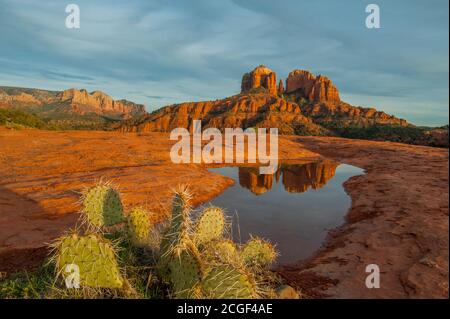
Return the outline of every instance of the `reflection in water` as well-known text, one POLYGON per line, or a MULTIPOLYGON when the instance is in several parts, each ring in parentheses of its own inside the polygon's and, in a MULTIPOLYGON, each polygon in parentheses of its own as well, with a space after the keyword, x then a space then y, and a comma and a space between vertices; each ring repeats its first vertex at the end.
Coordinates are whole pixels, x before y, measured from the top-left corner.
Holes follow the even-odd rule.
POLYGON ((226 167, 209 169, 214 172, 233 178, 237 182, 217 197, 213 199, 210 203, 224 208, 233 218, 233 236, 236 241, 244 242, 253 234, 269 239, 276 244, 281 255, 278 261, 282 263, 293 262, 308 257, 319 248, 326 236, 328 229, 339 226, 343 221, 343 217, 351 205, 351 200, 341 185, 351 177, 363 173, 361 169, 348 165, 338 165, 331 161, 324 161, 314 163, 290 165, 282 164, 274 174, 260 175, 258 167, 226 167))
POLYGON ((335 171, 337 167, 337 163, 330 161, 323 161, 304 164, 290 165, 280 165, 274 174, 259 174, 259 168, 255 167, 242 167, 238 168, 239 172, 239 181, 240 185, 248 189, 256 195, 259 195, 265 193, 272 188, 274 177, 277 184, 281 178, 285 190, 291 193, 302 193, 306 191, 310 188, 315 189, 319 189, 325 185, 330 179, 334 177, 335 171))

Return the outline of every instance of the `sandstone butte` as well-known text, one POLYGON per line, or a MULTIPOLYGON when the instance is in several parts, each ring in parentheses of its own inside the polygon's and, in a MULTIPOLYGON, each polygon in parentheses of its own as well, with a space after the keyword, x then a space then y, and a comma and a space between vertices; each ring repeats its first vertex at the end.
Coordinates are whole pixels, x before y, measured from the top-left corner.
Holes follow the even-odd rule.
POLYGON ((252 72, 246 73, 243 76, 241 86, 241 91, 243 92, 248 91, 262 87, 266 89, 268 93, 276 95, 278 92, 276 85, 276 73, 266 67, 261 65, 253 70, 252 72))
POLYGON ((293 93, 297 94, 301 97, 312 101, 325 102, 333 102, 340 103, 339 91, 327 77, 320 75, 317 77, 308 71, 300 70, 291 71, 286 81, 286 94, 293 93))
POLYGON ((286 80, 286 87, 281 79, 277 86, 277 78, 276 73, 265 66, 257 66, 253 71, 243 74, 240 94, 216 101, 189 102, 168 106, 154 112, 124 123, 119 130, 126 132, 168 132, 175 128, 180 127, 191 129, 192 121, 196 119, 202 119, 202 128, 215 127, 221 129, 225 127, 275 127, 279 129, 279 133, 288 135, 304 133, 300 135, 317 135, 317 132, 326 131, 320 124, 325 122, 344 121, 345 125, 355 124, 360 125, 387 124, 409 126, 408 122, 372 108, 355 107, 340 100, 339 92, 330 79, 322 75, 316 76, 307 71, 297 70, 291 72, 286 80))
POLYGON ((119 116, 126 118, 146 114, 144 105, 138 104, 125 100, 114 100, 108 95, 100 91, 94 91, 90 93, 84 89, 79 90, 74 88, 62 91, 50 91, 35 89, 25 89, 5 87, 0 87, 0 108, 26 108, 38 111, 43 110, 44 108, 59 112, 80 114, 93 113, 103 115, 119 116))

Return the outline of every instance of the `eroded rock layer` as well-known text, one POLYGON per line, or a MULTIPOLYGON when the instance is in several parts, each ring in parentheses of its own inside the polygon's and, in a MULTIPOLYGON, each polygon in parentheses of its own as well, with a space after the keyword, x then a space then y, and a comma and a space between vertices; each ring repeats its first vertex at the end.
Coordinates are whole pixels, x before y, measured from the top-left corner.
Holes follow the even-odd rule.
POLYGON ((115 100, 108 95, 100 91, 94 91, 90 93, 83 89, 79 90, 74 88, 62 91, 50 91, 35 89, 0 87, 0 108, 18 108, 31 109, 36 112, 55 113, 69 113, 81 115, 92 113, 100 115, 107 115, 118 116, 126 118, 142 115, 146 113, 144 105, 138 104, 125 100, 115 100))
POLYGON ((312 120, 303 115, 300 108, 296 103, 289 102, 274 95, 263 93, 255 94, 243 94, 231 97, 223 100, 213 101, 184 103, 166 107, 153 114, 150 114, 136 121, 129 122, 120 129, 124 132, 149 132, 153 131, 166 132, 174 129, 180 127, 192 129, 193 120, 202 120, 202 128, 215 127, 220 129, 225 128, 234 128, 239 127, 243 128, 254 127, 278 127, 281 134, 295 134, 295 128, 304 125, 313 125, 312 120))

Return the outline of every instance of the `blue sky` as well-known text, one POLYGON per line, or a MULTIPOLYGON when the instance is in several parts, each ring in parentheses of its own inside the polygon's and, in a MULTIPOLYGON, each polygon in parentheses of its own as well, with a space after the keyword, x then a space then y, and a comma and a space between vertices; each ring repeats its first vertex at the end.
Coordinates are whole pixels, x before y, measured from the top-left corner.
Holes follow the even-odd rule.
POLYGON ((312 1, 290 0, 179 0, 104 1, 58 0, 50 1, 0 0, 0 85, 31 87, 58 90, 73 87, 104 91, 115 98, 124 98, 145 104, 149 111, 161 106, 178 102, 216 99, 239 93, 242 74, 263 63, 285 78, 292 69, 304 69, 329 76, 339 89, 343 100, 355 105, 372 106, 420 125, 443 125, 449 122, 448 0, 413 1, 409 0, 384 1, 374 0, 324 0, 312 1), (81 12, 81 29, 67 29, 65 25, 65 6, 70 3, 78 4, 81 12), (377 3, 381 11, 381 29, 367 29, 365 8, 368 3, 377 3))

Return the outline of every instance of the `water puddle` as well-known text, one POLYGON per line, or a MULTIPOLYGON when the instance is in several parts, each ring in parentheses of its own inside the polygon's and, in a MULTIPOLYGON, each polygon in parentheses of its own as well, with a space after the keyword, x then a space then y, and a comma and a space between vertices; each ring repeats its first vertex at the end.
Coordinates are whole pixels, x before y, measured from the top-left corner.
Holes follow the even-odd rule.
POLYGON ((232 167, 212 168, 208 170, 232 178, 237 182, 208 203, 225 208, 228 215, 232 215, 233 227, 233 236, 236 241, 243 242, 247 240, 251 234, 261 236, 276 244, 281 254, 277 262, 283 264, 293 262, 309 257, 320 247, 326 236, 329 229, 337 227, 344 222, 344 217, 351 204, 351 200, 343 188, 343 183, 351 177, 364 173, 362 169, 349 165, 338 165, 331 161, 323 161, 314 163, 281 165, 275 174, 269 175, 260 175, 258 167, 232 167))

